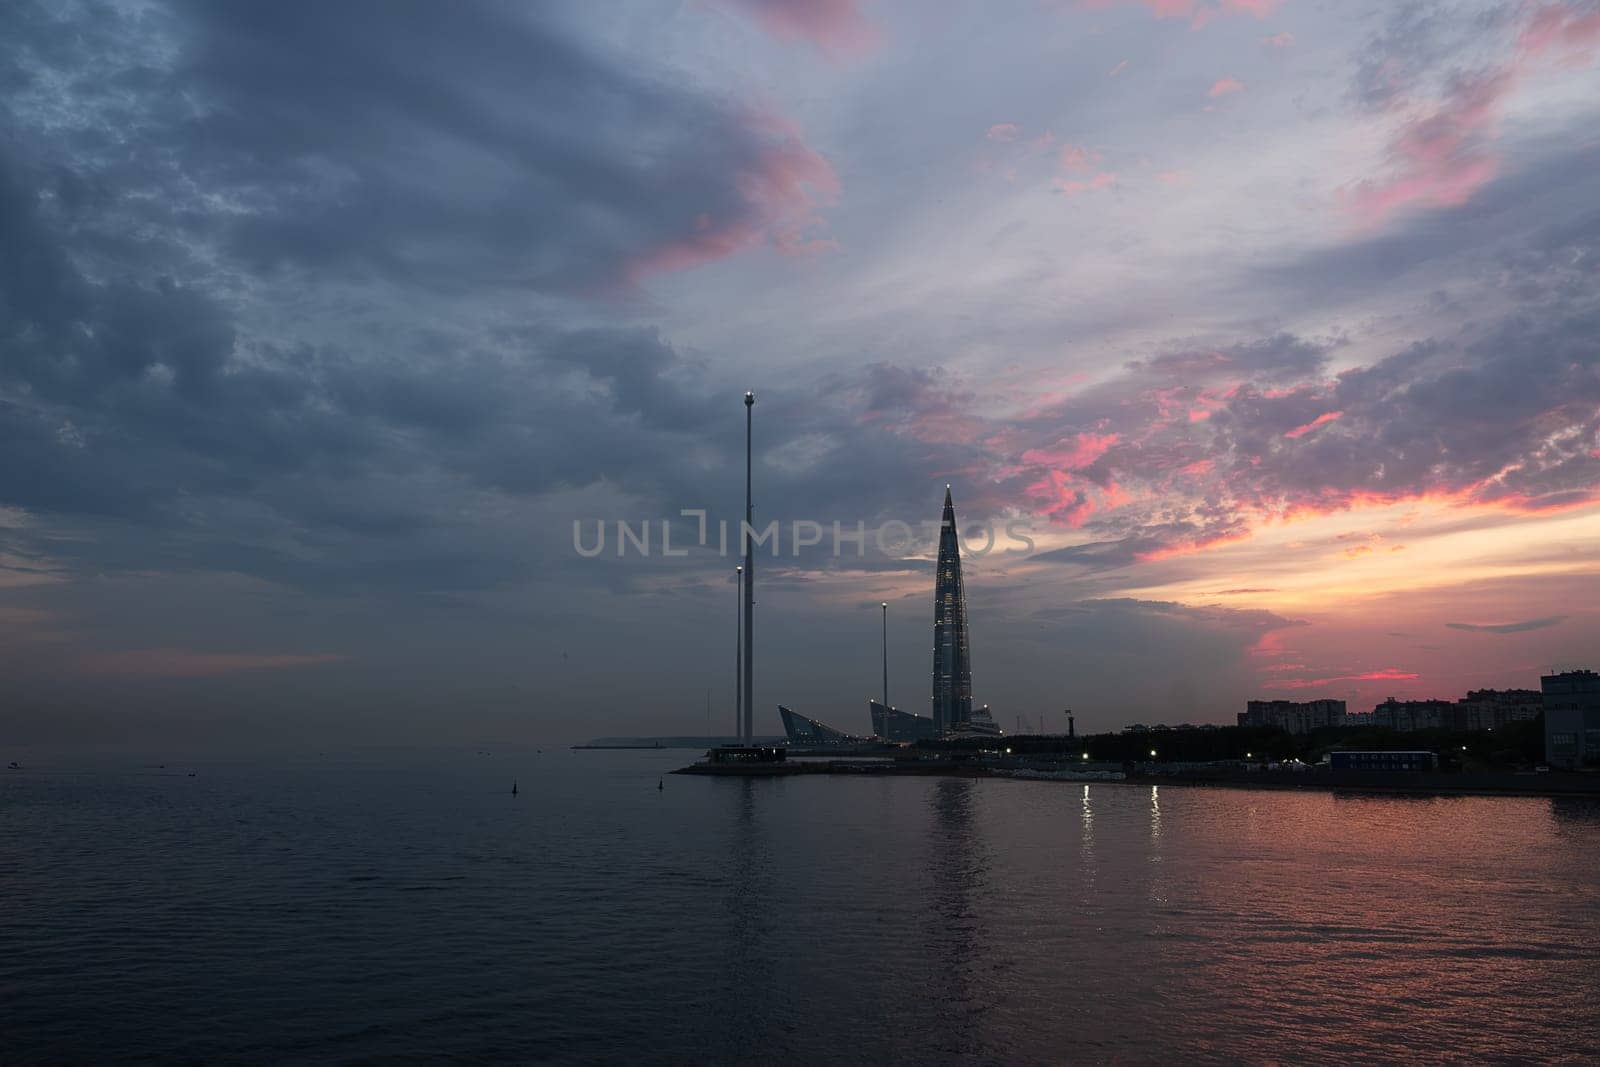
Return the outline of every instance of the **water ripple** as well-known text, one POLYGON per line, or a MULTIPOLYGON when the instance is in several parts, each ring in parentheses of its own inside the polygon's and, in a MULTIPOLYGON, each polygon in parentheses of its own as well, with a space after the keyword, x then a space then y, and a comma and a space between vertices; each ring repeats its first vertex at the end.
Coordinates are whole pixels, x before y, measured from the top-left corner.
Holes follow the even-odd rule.
POLYGON ((5 1062, 447 1060, 713 1062, 1171 1062, 1589 1060, 1600 1015, 1600 820, 1593 806, 1522 798, 1379 798, 1290 793, 920 778, 657 781, 683 754, 646 751, 202 766, 196 778, 140 773, 138 768, 64 766, 0 778, 0 996, 5 1062))

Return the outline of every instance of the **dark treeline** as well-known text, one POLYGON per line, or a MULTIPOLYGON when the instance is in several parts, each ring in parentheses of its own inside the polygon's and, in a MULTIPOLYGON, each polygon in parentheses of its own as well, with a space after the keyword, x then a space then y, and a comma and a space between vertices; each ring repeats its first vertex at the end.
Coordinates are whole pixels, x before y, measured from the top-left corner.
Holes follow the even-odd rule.
POLYGON ((1534 720, 1512 723, 1496 731, 1464 731, 1436 730, 1401 732, 1379 727, 1332 727, 1297 736, 1273 727, 1220 727, 1215 729, 1161 730, 1085 735, 1073 738, 1057 735, 1013 735, 1000 738, 968 738, 921 742, 917 749, 946 752, 1010 749, 1013 755, 1067 755, 1081 759, 1084 753, 1094 762, 1197 762, 1221 760, 1283 761, 1296 758, 1314 764, 1329 750, 1426 750, 1438 753, 1441 766, 1467 769, 1523 767, 1543 761, 1543 716, 1534 720))

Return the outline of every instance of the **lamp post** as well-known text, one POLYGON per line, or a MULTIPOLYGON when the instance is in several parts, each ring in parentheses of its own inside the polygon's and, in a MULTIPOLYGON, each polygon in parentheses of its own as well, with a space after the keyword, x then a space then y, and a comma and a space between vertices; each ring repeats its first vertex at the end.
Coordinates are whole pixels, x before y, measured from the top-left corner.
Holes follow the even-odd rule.
POLYGON ((882 700, 886 716, 889 703, 887 645, 887 602, 881 602, 882 613, 883 645, 882 662, 883 684, 883 695, 882 700))
POLYGON ((734 736, 742 739, 742 698, 741 694, 742 662, 743 574, 743 566, 736 566, 736 641, 735 700, 734 736))

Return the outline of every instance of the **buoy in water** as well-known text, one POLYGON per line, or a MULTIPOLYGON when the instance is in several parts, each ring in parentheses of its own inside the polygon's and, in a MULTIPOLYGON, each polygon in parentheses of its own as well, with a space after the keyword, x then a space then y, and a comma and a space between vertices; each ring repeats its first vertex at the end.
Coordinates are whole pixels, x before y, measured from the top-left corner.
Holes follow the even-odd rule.
POLYGON ((518 795, 518 785, 514 780, 513 786, 510 794, 514 796, 518 795))
POLYGON ((664 779, 658 779, 658 790, 664 790, 664 779))

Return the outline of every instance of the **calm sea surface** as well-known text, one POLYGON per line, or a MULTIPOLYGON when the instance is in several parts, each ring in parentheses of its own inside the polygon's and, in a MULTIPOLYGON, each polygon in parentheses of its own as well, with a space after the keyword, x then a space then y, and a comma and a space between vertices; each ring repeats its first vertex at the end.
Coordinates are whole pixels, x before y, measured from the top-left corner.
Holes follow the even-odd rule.
POLYGON ((225 764, 48 760, 0 775, 0 1061, 282 1062, 477 1060, 655 1062, 981 1061, 1010 1062, 1593 1060, 1600 1056, 1600 804, 1538 799, 1426 799, 926 778, 740 781, 666 776, 693 752, 575 752, 396 754, 225 764))

